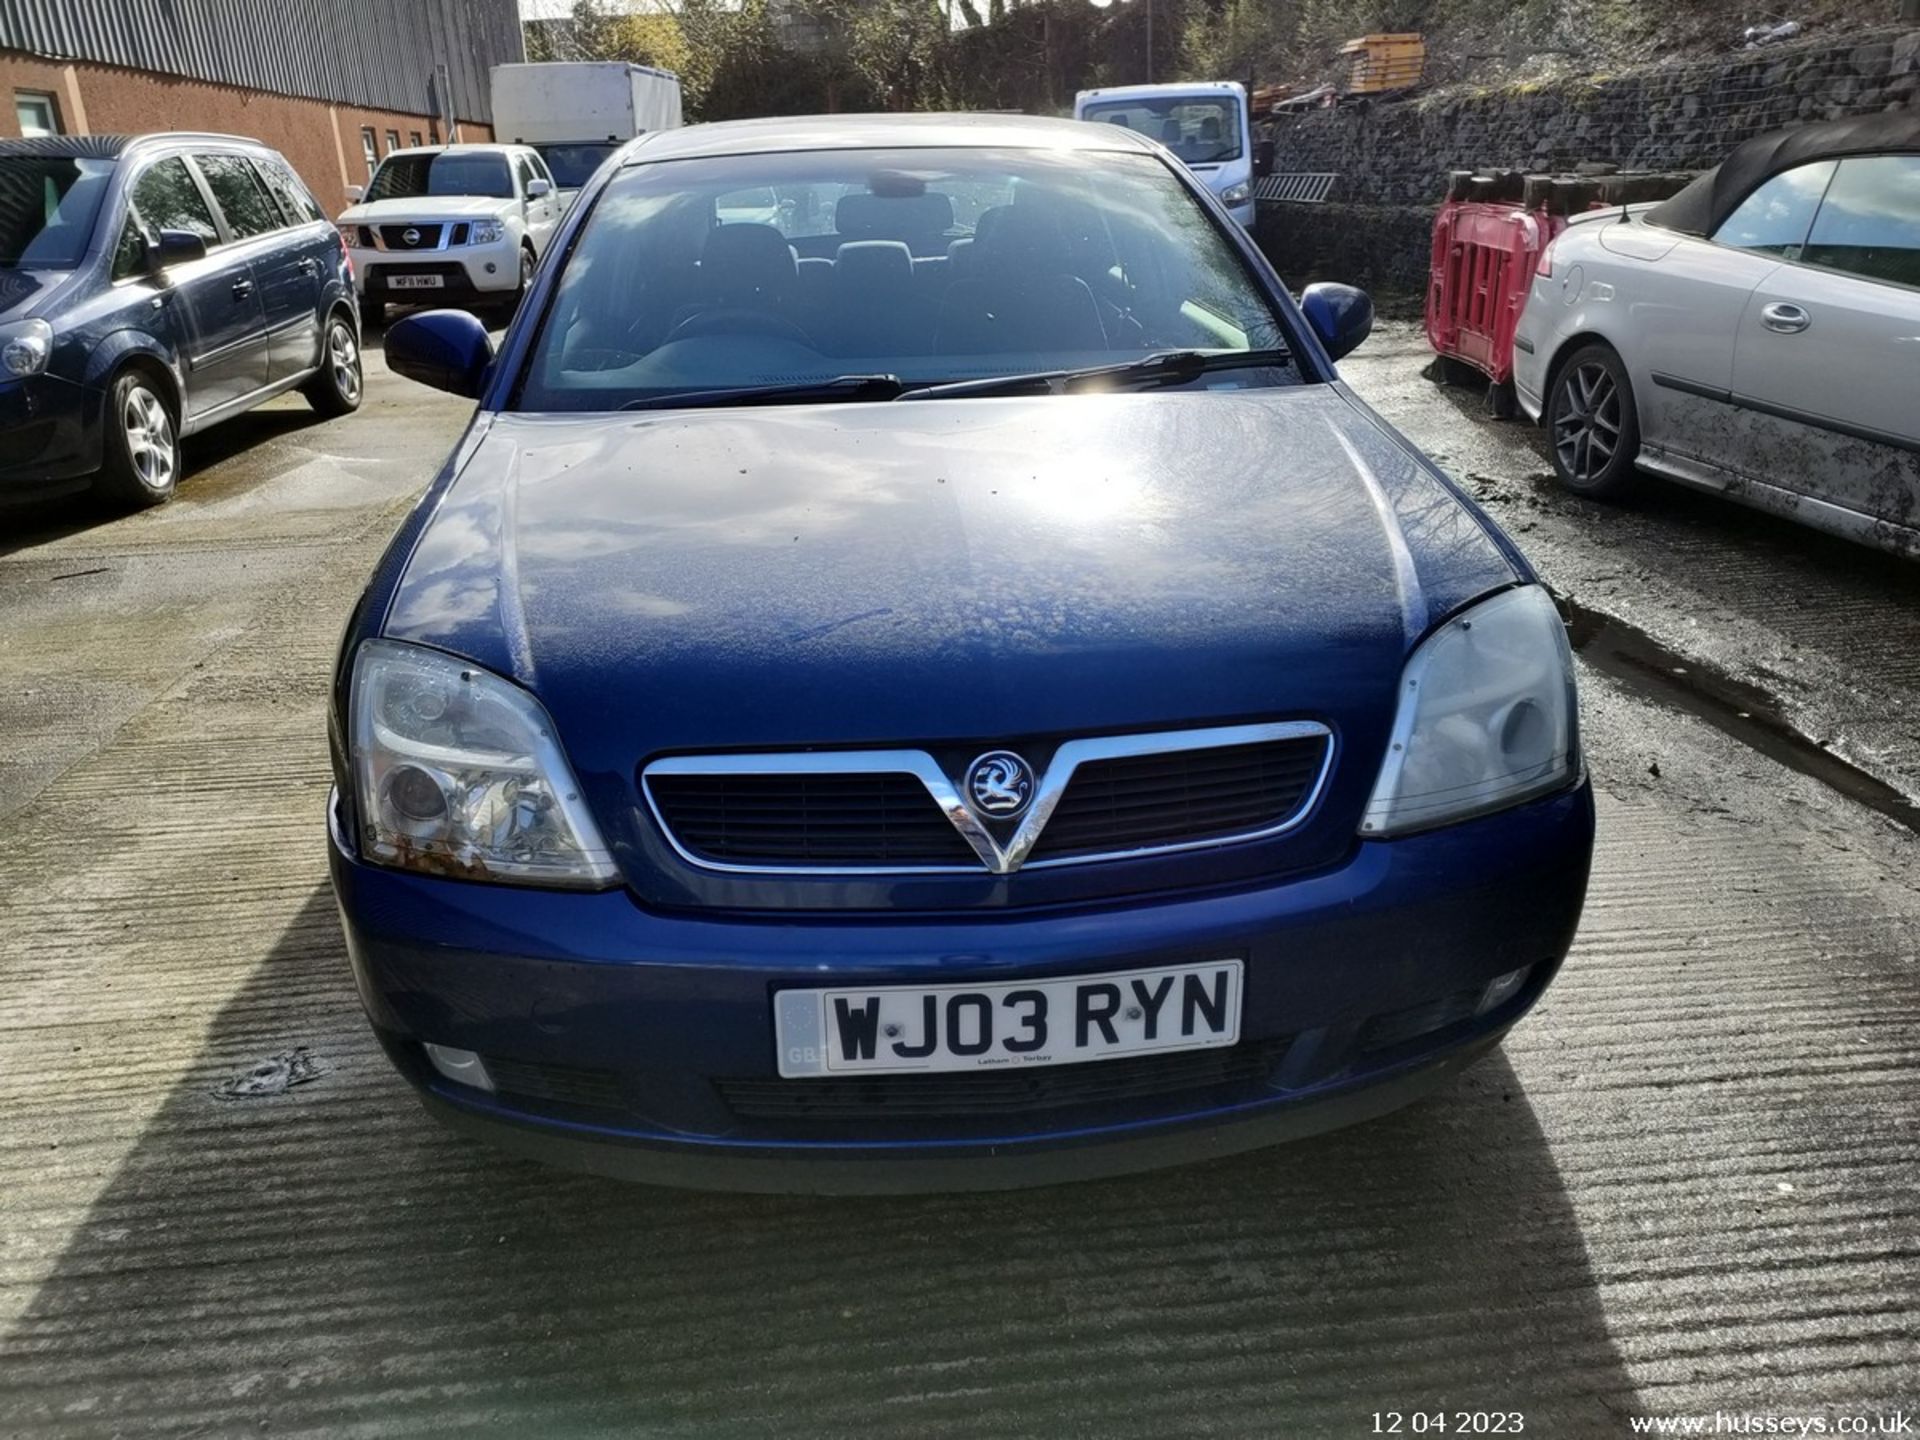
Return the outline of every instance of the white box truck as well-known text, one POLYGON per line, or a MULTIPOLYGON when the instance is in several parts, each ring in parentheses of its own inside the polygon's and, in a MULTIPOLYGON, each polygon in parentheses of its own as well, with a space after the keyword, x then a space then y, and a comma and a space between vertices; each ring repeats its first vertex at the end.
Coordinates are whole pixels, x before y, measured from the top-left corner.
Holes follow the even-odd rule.
POLYGON ((530 144, 546 161, 562 200, 567 203, 604 160, 625 141, 650 131, 677 128, 683 123, 680 81, 674 73, 623 62, 547 62, 500 65, 490 71, 494 136, 497 142, 530 144))

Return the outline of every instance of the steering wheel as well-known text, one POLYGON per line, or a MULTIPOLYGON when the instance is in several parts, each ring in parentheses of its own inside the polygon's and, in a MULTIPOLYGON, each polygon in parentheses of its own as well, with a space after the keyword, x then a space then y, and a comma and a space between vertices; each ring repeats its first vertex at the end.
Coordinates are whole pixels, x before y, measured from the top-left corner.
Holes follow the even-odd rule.
POLYGON ((801 327, 790 320, 767 311, 740 307, 725 307, 693 314, 675 325, 666 338, 666 343, 698 336, 719 335, 768 335, 788 340, 816 350, 811 338, 801 327))

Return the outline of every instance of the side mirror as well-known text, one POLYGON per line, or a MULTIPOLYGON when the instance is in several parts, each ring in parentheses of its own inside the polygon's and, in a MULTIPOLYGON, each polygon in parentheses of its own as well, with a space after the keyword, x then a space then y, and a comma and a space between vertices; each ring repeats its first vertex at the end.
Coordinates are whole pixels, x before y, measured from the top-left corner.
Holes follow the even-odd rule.
POLYGON ((345 191, 350 203, 358 203, 365 197, 365 187, 358 184, 352 184, 347 186, 345 191))
POLYGON ((465 311, 442 309, 411 316, 397 322, 385 333, 385 359, 389 369, 422 384, 468 398, 478 399, 494 355, 492 343, 481 321, 465 311))
POLYGON ((528 182, 526 189, 529 201, 543 198, 552 193, 553 187, 551 182, 543 178, 534 178, 528 182))
POLYGON ((1275 155, 1275 142, 1271 139, 1256 140, 1253 148, 1252 173, 1255 178, 1262 178, 1272 173, 1275 155))
POLYGON ((1301 310, 1332 359, 1338 360, 1356 349, 1370 334, 1374 318, 1374 308, 1368 293, 1353 286, 1334 283, 1319 283, 1308 286, 1302 295, 1301 310))
POLYGON ((205 239, 196 232, 176 229, 163 229, 158 234, 157 243, 149 249, 149 253, 154 270, 162 271, 205 258, 207 251, 205 239))

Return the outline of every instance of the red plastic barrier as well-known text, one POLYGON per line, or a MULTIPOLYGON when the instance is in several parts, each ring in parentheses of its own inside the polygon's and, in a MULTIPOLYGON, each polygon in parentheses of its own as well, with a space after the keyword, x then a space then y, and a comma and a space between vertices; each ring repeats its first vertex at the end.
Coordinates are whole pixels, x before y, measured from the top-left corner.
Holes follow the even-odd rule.
POLYGON ((1435 221, 1425 320, 1429 340, 1436 352, 1471 364, 1500 384, 1512 379, 1514 333, 1542 250, 1566 227, 1565 217, 1524 209, 1510 202, 1447 201, 1435 221))

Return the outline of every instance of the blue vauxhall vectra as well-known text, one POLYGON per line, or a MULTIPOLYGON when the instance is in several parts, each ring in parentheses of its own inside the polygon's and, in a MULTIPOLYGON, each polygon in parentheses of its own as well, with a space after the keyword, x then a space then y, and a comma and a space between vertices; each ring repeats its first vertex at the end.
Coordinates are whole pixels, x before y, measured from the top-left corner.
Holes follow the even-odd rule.
POLYGON ((480 402, 466 434, 390 547, 347 628, 332 700, 331 868, 360 993, 382 1046, 442 1119, 524 1154, 669 1184, 798 1191, 951 1189, 1065 1181, 1229 1153, 1379 1115, 1435 1087, 1500 1041, 1549 984, 1576 931, 1595 829, 1563 623, 1516 549, 1448 480, 1341 385, 1332 365, 1372 323, 1364 294, 1315 285, 1297 307, 1248 237, 1167 150, 1119 128, 1023 118, 863 116, 699 126, 634 141, 584 189, 497 355, 477 321, 453 311, 403 320, 386 340, 393 369, 480 402))

